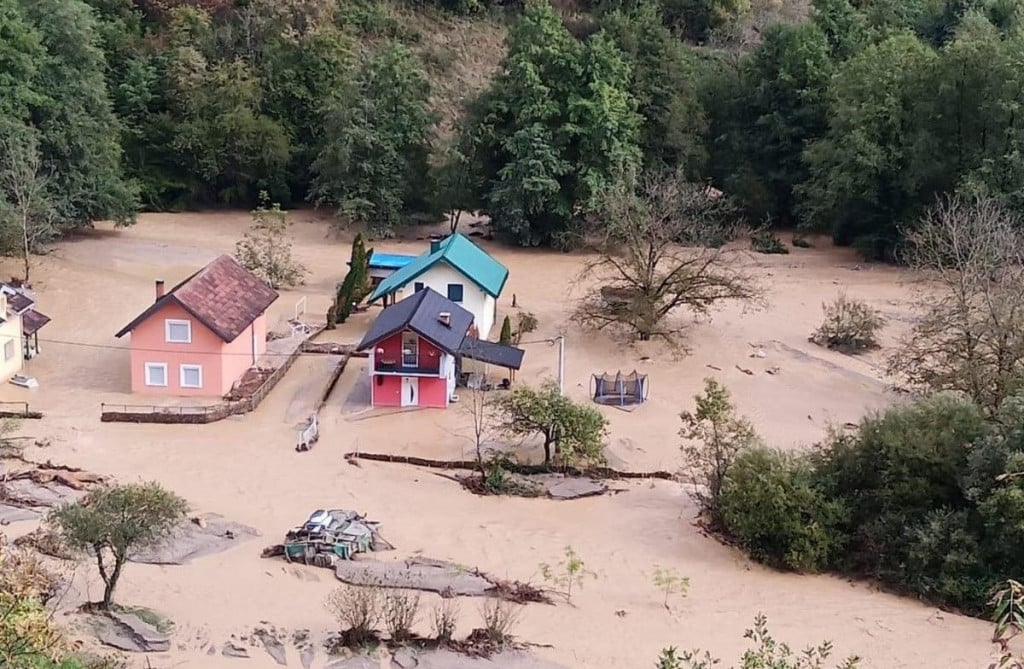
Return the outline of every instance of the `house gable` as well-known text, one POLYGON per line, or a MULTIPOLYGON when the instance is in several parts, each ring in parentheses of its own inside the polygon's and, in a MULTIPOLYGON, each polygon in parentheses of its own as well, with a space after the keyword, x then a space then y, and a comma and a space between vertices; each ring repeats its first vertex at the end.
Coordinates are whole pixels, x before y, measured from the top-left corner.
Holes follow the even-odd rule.
POLYGON ((441 350, 447 353, 456 353, 474 320, 473 314, 457 304, 451 302, 430 288, 425 289, 384 309, 370 327, 356 350, 365 350, 403 330, 410 329, 432 342, 441 350), (442 314, 447 314, 447 324, 442 318, 442 314))
POLYGON ((373 302, 402 288, 442 261, 450 266, 485 293, 495 298, 499 296, 508 278, 508 269, 469 239, 457 232, 440 242, 437 249, 429 251, 409 263, 381 282, 367 300, 373 302))
POLYGON ((243 268, 230 256, 222 255, 160 297, 155 302, 115 335, 119 338, 135 329, 165 306, 172 303, 183 309, 226 343, 232 342, 254 322, 278 297, 278 293, 257 277, 243 268))

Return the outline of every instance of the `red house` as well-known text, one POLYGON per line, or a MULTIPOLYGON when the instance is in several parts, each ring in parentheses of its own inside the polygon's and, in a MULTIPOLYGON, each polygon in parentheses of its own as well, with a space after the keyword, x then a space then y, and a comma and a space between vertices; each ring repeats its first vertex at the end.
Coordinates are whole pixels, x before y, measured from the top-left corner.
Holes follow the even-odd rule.
POLYGON ((426 407, 443 408, 447 407, 455 390, 459 358, 466 357, 515 369, 521 366, 523 351, 516 348, 479 340, 469 335, 474 319, 470 312, 429 288, 425 288, 382 311, 357 348, 369 351, 368 371, 371 383, 371 405, 376 406, 426 407))

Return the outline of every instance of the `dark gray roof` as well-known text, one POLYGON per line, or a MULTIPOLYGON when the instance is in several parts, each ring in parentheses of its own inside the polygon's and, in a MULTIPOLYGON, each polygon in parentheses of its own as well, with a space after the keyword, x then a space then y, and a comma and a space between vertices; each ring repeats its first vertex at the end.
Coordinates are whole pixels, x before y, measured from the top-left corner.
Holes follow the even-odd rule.
POLYGON ((411 329, 431 342, 447 353, 456 354, 459 350, 473 321, 473 314, 429 288, 425 288, 391 306, 385 308, 376 319, 356 349, 364 350, 406 328, 411 329), (449 324, 445 325, 439 318, 442 311, 450 314, 449 324))
POLYGON ((511 346, 470 337, 466 337, 459 350, 459 354, 463 357, 498 366, 516 370, 520 369, 525 352, 521 349, 511 346))

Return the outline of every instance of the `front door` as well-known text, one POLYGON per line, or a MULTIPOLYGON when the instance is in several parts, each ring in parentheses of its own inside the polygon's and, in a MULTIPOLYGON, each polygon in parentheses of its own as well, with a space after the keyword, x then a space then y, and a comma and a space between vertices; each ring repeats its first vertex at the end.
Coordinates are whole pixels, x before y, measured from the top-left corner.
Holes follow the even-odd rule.
POLYGON ((418 377, 402 377, 401 404, 402 407, 413 406, 418 406, 418 377))

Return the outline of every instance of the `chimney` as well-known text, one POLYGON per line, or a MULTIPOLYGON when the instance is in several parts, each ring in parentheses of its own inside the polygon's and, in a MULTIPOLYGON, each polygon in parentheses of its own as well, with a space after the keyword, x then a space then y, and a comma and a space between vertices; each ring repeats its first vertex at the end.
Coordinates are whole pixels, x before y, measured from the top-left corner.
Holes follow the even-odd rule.
POLYGON ((430 252, 435 253, 439 251, 443 239, 442 235, 434 234, 430 236, 430 252))
POLYGON ((439 322, 448 327, 452 326, 451 325, 451 312, 440 312, 438 318, 439 322))
POLYGON ((155 282, 155 297, 157 301, 164 296, 165 292, 165 282, 161 279, 157 279, 155 282))

